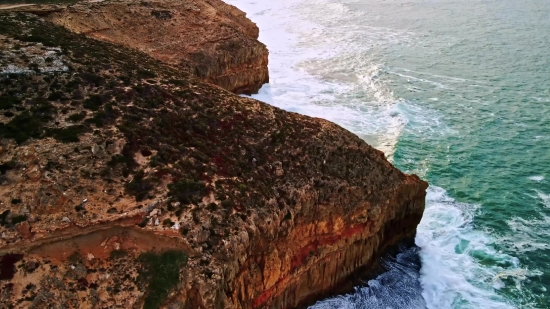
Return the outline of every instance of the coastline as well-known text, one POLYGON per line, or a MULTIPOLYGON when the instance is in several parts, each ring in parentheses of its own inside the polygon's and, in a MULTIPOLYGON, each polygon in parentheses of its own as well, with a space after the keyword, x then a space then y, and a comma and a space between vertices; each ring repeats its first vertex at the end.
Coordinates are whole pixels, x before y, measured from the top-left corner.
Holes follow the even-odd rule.
MULTIPOLYGON (((115 44, 97 41, 78 35, 29 15, 0 15, 6 41, 3 49, 23 48, 23 53, 15 53, 6 65, 26 65, 26 53, 51 53, 60 50, 63 56, 50 61, 62 61, 74 75, 62 73, 53 75, 64 90, 57 93, 46 70, 46 62, 32 66, 34 74, 1 76, 11 91, 22 88, 27 78, 37 78, 39 91, 26 93, 10 102, 7 125, 34 112, 32 103, 46 95, 42 108, 47 117, 38 119, 39 131, 16 135, 9 129, 3 130, 1 158, 7 185, 2 196, 12 201, 5 203, 2 248, 9 250, 16 269, 9 283, 16 288, 7 301, 28 302, 22 294, 29 293, 54 302, 54 296, 44 294, 48 289, 63 296, 55 301, 75 298, 70 292, 74 285, 98 302, 105 304, 132 303, 136 306, 147 304, 153 292, 162 296, 160 302, 197 308, 291 308, 308 303, 346 282, 365 266, 373 265, 385 250, 405 239, 412 239, 422 215, 427 184, 416 176, 403 174, 389 163, 382 152, 374 149, 357 136, 331 122, 287 112, 257 101, 238 97, 217 87, 202 83, 194 76, 151 58, 144 53, 115 44), (149 261, 163 258, 165 253, 172 256, 180 271, 166 290, 155 292, 153 283, 123 276, 129 273, 148 278, 149 261), (31 277, 52 277, 33 292, 25 287, 31 277), (34 247, 45 241, 63 250, 46 254, 34 247), (23 21, 33 35, 19 37, 13 33, 23 21), (167 242, 150 245, 148 239, 156 234, 166 235, 167 242), (120 280, 115 287, 109 286, 108 279, 111 275, 120 280), (116 227, 102 234, 95 227, 116 227), (130 226, 145 233, 124 233, 130 226), (16 249, 24 243, 30 243, 27 250, 16 249), (28 196, 25 192, 39 192, 40 197, 28 196), (31 276, 37 265, 46 265, 31 276), (71 100, 73 108, 62 109, 71 100), (54 288, 61 281, 63 288, 54 288)), ((146 6, 156 19, 155 10, 146 6)))

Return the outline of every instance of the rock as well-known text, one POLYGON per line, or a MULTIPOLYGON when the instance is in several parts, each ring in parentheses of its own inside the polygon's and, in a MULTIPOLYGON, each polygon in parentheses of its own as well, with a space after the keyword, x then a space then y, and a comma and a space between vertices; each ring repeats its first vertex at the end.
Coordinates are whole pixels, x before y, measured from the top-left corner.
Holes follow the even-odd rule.
POLYGON ((41 264, 36 261, 30 260, 32 261, 28 261, 24 264, 24 268, 27 273, 33 273, 40 265, 41 264))
POLYGON ((284 172, 283 168, 282 167, 282 163, 280 162, 276 162, 273 164, 275 171, 275 175, 281 177, 279 176, 283 176, 284 172))
POLYGON ((87 274, 87 268, 83 265, 79 263, 73 265, 69 265, 69 270, 67 273, 68 277, 72 279, 73 280, 77 280, 81 278, 85 278, 87 274))
POLYGON ((152 216, 160 215, 160 210, 158 209, 153 209, 149 214, 149 216, 154 217, 152 216))
POLYGON ((98 155, 98 154, 100 151, 100 147, 96 144, 95 144, 91 147, 91 151, 93 155, 98 155))
POLYGON ((15 228, 20 235, 25 239, 31 239, 33 235, 32 234, 30 224, 27 222, 29 221, 24 221, 15 225, 15 228))
POLYGON ((49 14, 46 18, 75 32, 84 34, 93 38, 123 45, 142 51, 159 60, 186 70, 204 81, 214 84, 235 93, 256 93, 263 84, 269 81, 268 66, 268 51, 265 45, 258 41, 259 28, 245 16, 240 10, 219 0, 214 0, 207 2, 200 1, 194 2, 195 9, 190 11, 187 1, 173 0, 165 0, 161 2, 149 2, 147 6, 136 6, 134 1, 127 1, 107 2, 99 5, 83 2, 72 6, 70 10, 65 10, 49 14), (185 42, 185 44, 174 44, 174 42, 185 42), (157 18, 151 18, 152 14, 157 18))
POLYGON ((159 203, 160 202, 156 201, 152 203, 143 209, 143 212, 147 213, 153 210, 159 203))
POLYGON ((42 179, 42 169, 41 169, 39 164, 34 164, 30 166, 29 167, 27 171, 26 169, 26 175, 30 181, 36 182, 42 179))
MULTIPOLYGON (((45 74, 19 75, 2 84, 0 95, 19 108, 40 103, 40 117, 28 133, 23 125, 17 139, 0 129, 0 144, 9 146, 15 162, 1 165, 18 169, 2 174, 1 196, 21 196, 33 216, 32 229, 36 232, 30 240, 19 237, 9 224, 0 225, 1 252, 28 253, 44 260, 45 270, 32 275, 36 290, 51 293, 46 303, 52 307, 84 307, 92 305, 68 293, 86 275, 91 287, 108 279, 119 282, 123 293, 106 293, 101 286, 95 307, 108 308, 121 303, 126 307, 139 307, 144 299, 126 291, 139 291, 141 285, 125 278, 141 267, 138 257, 141 252, 175 249, 188 257, 187 264, 170 270, 183 275, 161 304, 167 307, 178 300, 184 308, 229 308, 242 309, 303 307, 330 294, 349 282, 349 278, 369 272, 384 252, 402 242, 413 240, 424 209, 427 184, 416 176, 404 174, 390 164, 382 153, 366 144, 361 138, 328 121, 288 112, 261 102, 237 96, 199 80, 180 69, 194 67, 189 63, 204 64, 192 73, 206 80, 228 71, 251 89, 256 80, 249 75, 261 62, 256 46, 237 34, 256 40, 243 13, 218 1, 132 1, 122 0, 90 4, 81 2, 46 17, 78 32, 94 26, 93 40, 27 14, 2 14, 0 24, 0 48, 20 44, 39 53, 54 48, 35 41, 64 46, 60 52, 70 74, 45 74), (76 252, 97 252, 92 262, 84 261, 97 272, 88 276, 78 256, 73 269, 50 257, 76 252), (109 149, 110 156, 88 156, 81 150, 93 144, 109 149), (34 166, 44 166, 50 179, 29 180, 34 166), (113 261, 108 254, 115 248, 128 248, 128 258, 113 261), (164 217, 154 210, 176 202, 182 204, 164 217), (81 93, 66 110, 60 97, 70 97, 77 87, 81 93), (172 218, 183 226, 177 231, 165 228, 161 221, 172 218), (149 15, 154 10, 169 10, 173 17, 165 19, 149 15), (133 158, 145 148, 152 153, 139 163, 133 158), (156 57, 112 43, 128 38, 127 46, 137 48, 156 57), (135 20, 124 14, 130 6, 135 10, 135 20), (78 123, 60 129, 70 118, 78 123), (86 109, 86 120, 74 114, 86 109), (67 214, 72 213, 79 219, 72 224, 67 214), (98 27, 97 21, 104 20, 108 29, 98 27), (51 92, 52 85, 63 90, 59 94, 51 92), (76 206, 84 197, 93 202, 76 206), (110 208, 118 209, 119 215, 107 213, 110 208), (21 33, 32 33, 21 42, 21 33), (67 14, 74 19, 65 25, 67 14), (104 194, 108 187, 115 195, 104 194), (210 47, 225 44, 215 51, 210 47), (53 94, 44 101, 43 94, 53 94), (89 16, 82 12, 89 7, 89 16)), ((31 294, 24 295, 19 283, 30 280, 18 271, 13 280, 18 288, 3 294, 3 303, 16 304, 31 294)), ((0 57, 0 67, 25 63, 25 59, 0 57)), ((5 204, 0 222, 11 217, 5 204)))

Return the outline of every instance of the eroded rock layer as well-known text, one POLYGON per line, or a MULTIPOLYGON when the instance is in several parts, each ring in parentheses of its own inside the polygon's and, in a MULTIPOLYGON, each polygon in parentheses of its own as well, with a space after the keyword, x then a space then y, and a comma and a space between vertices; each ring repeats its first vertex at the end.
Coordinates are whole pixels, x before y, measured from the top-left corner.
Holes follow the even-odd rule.
MULTIPOLYGON (((235 93, 256 93, 261 86, 268 81, 268 52, 266 46, 257 40, 259 32, 257 26, 247 18, 242 11, 219 0, 198 1, 186 0, 156 0, 138 1, 123 0, 92 3, 78 3, 62 10, 56 9, 46 16, 50 21, 64 26, 76 33, 82 33, 89 37, 122 45, 140 50, 152 57, 167 63, 187 70, 201 79, 235 93)), ((22 10, 33 10, 37 13, 37 8, 27 7, 22 10)))
POLYGON ((254 100, 243 98, 200 81, 195 77, 134 49, 86 38, 30 14, 0 13, 0 185, 0 303, 5 306, 40 308, 48 306, 74 308, 155 308, 162 305, 171 308, 295 308, 330 293, 358 271, 371 268, 385 248, 412 237, 423 212, 426 183, 415 176, 403 174, 387 161, 384 155, 353 134, 328 121, 288 112, 254 100))

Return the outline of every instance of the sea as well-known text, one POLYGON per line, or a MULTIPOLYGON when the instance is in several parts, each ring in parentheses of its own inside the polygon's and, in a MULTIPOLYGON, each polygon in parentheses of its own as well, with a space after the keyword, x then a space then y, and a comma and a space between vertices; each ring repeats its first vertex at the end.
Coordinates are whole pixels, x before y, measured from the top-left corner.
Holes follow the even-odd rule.
POLYGON ((384 258, 386 272, 356 288, 354 293, 333 297, 311 305, 312 309, 354 308, 376 309, 421 308, 439 309, 454 308, 550 308, 550 0, 225 0, 244 11, 260 28, 260 39, 269 49, 270 80, 254 98, 289 111, 330 120, 358 135, 375 148, 382 150, 393 164, 405 172, 417 174, 429 182, 425 213, 417 230, 416 247, 402 249, 397 256, 384 258))

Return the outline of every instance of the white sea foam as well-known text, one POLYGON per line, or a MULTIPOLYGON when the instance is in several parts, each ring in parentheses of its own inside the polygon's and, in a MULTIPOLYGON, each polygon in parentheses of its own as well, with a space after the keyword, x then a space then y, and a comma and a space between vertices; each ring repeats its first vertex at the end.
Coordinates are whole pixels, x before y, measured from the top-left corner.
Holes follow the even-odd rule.
POLYGON ((544 205, 548 208, 550 208, 550 194, 545 194, 544 192, 537 190, 536 191, 538 196, 544 205))
POLYGON ((550 230, 548 230, 548 226, 550 226, 550 217, 541 214, 541 218, 534 218, 526 219, 516 216, 506 221, 513 234, 501 237, 500 241, 518 252, 525 252, 550 249, 550 244, 547 242, 550 237, 550 230))
MULTIPOLYGON (((270 83, 263 87, 255 98, 287 110, 330 120, 344 126, 384 152, 391 159, 398 139, 407 125, 406 130, 414 130, 417 136, 432 136, 440 134, 454 134, 440 120, 439 115, 396 97, 387 86, 385 76, 389 74, 384 64, 369 56, 369 49, 374 46, 413 42, 416 38, 414 33, 367 26, 357 21, 361 13, 349 11, 343 4, 327 0, 287 0, 275 1, 225 0, 245 11, 260 28, 260 39, 270 50, 270 83)), ((447 196, 445 190, 432 186, 428 191, 426 212, 419 227, 416 241, 421 250, 422 268, 419 276, 410 281, 411 290, 415 288, 415 279, 420 281, 419 287, 427 308, 514 308, 498 295, 498 291, 508 279, 518 283, 535 274, 521 267, 517 259, 493 249, 494 240, 489 234, 473 229, 472 220, 477 206, 457 202, 447 196), (481 260, 493 262, 489 265, 481 264, 481 260)), ((332 299, 316 304, 314 308, 415 308, 407 305, 399 305, 403 300, 414 299, 414 291, 408 291, 397 297, 390 286, 384 287, 383 278, 371 282, 371 288, 358 289, 356 294, 332 299)), ((421 82, 431 82, 436 86, 443 85, 423 77, 414 78, 421 82)), ((462 83, 466 81, 447 77, 442 79, 450 83, 462 83)), ((422 174, 423 162, 415 162, 418 171, 422 174)))
POLYGON ((530 180, 538 182, 542 182, 545 178, 544 176, 538 175, 537 176, 533 176, 529 177, 530 180))
POLYGON ((383 151, 391 159, 398 139, 405 125, 405 120, 401 115, 399 108, 401 101, 394 96, 381 77, 384 73, 384 66, 368 56, 367 52, 372 44, 391 44, 396 42, 412 40, 412 34, 406 31, 397 32, 386 28, 375 28, 354 24, 360 13, 351 11, 341 4, 322 0, 283 1, 258 3, 234 0, 228 2, 246 11, 248 15, 260 28, 260 40, 266 44, 270 51, 270 84, 264 86, 255 98, 284 109, 315 117, 321 117, 339 124, 357 134, 375 147, 383 151))
POLYGON ((537 209, 536 215, 528 218, 524 218, 519 216, 515 216, 506 221, 512 233, 501 238, 501 241, 509 247, 519 252, 525 252, 550 249, 550 244, 547 242, 550 237, 550 231, 547 226, 550 226, 550 216, 547 215, 548 210, 546 209, 550 208, 550 194, 547 194, 539 190, 534 190, 537 195, 527 195, 534 199, 533 209, 537 209))
POLYGON ((478 206, 457 202, 448 196, 443 188, 431 186, 428 190, 426 201, 426 210, 419 226, 416 242, 422 249, 420 253, 422 264, 420 280, 423 288, 423 294, 429 308, 515 308, 512 304, 508 303, 498 295, 497 290, 504 286, 502 279, 509 279, 518 283, 533 274, 520 266, 518 259, 495 250, 493 246, 496 240, 483 231, 475 230, 471 222, 478 206))

